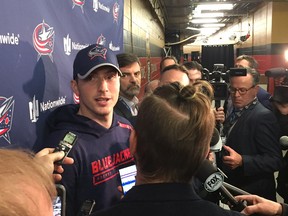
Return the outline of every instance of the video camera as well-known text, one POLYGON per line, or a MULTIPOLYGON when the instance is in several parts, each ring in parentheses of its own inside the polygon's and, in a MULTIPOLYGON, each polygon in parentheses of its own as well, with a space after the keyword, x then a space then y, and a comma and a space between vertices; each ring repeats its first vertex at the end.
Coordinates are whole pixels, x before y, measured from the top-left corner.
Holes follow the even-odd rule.
POLYGON ((214 64, 213 69, 212 73, 211 71, 210 73, 208 69, 203 69, 203 79, 204 79, 210 82, 214 89, 214 95, 215 105, 217 108, 221 100, 226 100, 228 97, 228 89, 229 77, 234 76, 246 76, 247 72, 247 69, 243 68, 231 68, 225 72, 225 68, 224 64, 214 64))
POLYGON ((288 69, 282 68, 270 68, 272 69, 268 69, 265 73, 265 77, 266 76, 269 78, 274 78, 275 80, 279 80, 278 86, 279 85, 288 85, 288 69))

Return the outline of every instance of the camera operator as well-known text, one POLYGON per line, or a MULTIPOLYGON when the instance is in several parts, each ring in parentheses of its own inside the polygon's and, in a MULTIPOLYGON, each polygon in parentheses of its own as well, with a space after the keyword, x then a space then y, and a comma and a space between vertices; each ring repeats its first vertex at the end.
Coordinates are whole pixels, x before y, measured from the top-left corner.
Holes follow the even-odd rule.
MULTIPOLYGON (((276 86, 275 88, 273 97, 271 99, 276 117, 277 117, 279 125, 280 125, 281 134, 280 143, 283 150, 287 150, 288 148, 288 85, 283 85, 285 86, 276 86)), ((279 195, 283 198, 285 203, 287 203, 288 201, 288 153, 286 153, 284 157, 284 164, 283 168, 279 171, 277 179, 277 191, 279 195)))
MULTIPOLYGON (((241 55, 236 58, 235 65, 236 68, 248 68, 246 67, 252 68, 257 70, 258 68, 258 63, 252 56, 246 55, 241 55)), ((272 105, 269 99, 271 98, 271 97, 270 93, 269 93, 260 86, 258 88, 257 97, 259 102, 265 107, 270 110, 272 110, 272 105)), ((229 98, 225 103, 224 107, 225 109, 226 117, 231 113, 233 105, 232 104, 230 96, 229 98)))
POLYGON ((279 143, 279 134, 280 130, 275 116, 273 112, 264 107, 258 100, 256 96, 259 88, 258 84, 260 74, 254 69, 248 67, 246 76, 230 76, 230 82, 229 93, 230 91, 233 107, 233 111, 225 121, 223 131, 226 136, 226 144, 223 148, 222 162, 219 166, 228 177, 227 182, 249 193, 258 195, 271 200, 276 200, 276 193, 274 176, 274 172, 279 170, 282 165, 282 155, 279 143))

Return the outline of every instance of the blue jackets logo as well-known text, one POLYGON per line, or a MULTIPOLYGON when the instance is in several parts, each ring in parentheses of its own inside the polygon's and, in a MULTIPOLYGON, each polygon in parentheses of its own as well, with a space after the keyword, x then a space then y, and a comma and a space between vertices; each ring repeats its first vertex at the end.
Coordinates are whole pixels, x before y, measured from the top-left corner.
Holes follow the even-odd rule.
POLYGON ((11 143, 9 133, 9 132, 11 129, 13 117, 14 107, 14 101, 12 96, 9 98, 1 97, 0 95, 0 138, 4 138, 10 145, 11 143))
POLYGON ((119 13, 120 7, 118 3, 116 2, 113 6, 113 14, 114 22, 118 23, 119 13))
POLYGON ((52 55, 54 47, 54 41, 55 33, 53 27, 51 27, 43 20, 44 21, 40 24, 38 24, 34 30, 33 35, 33 44, 35 49, 38 53, 38 57, 37 62, 41 56, 44 55, 48 55, 53 63, 53 59, 52 55))
POLYGON ((84 12, 83 7, 85 3, 85 0, 72 0, 73 4, 72 9, 76 6, 79 6, 81 9, 83 14, 84 12))

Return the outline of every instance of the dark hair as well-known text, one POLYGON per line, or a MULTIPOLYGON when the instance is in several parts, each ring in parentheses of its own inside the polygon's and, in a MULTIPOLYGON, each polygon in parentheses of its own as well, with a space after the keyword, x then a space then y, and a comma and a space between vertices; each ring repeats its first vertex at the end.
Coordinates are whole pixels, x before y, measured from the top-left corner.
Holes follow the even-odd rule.
POLYGON ((137 144, 135 157, 138 168, 144 178, 154 180, 164 180, 168 182, 189 182, 201 163, 207 155, 210 141, 214 127, 214 116, 211 110, 211 101, 206 95, 199 91, 193 86, 182 86, 177 82, 158 87, 152 94, 145 97, 141 103, 137 119, 135 130, 137 137, 137 144))
POLYGON ((119 68, 127 66, 132 64, 133 63, 137 62, 140 66, 141 64, 138 57, 134 54, 130 53, 121 53, 121 54, 116 55, 119 66, 119 68))
POLYGON ((188 73, 187 68, 182 65, 176 64, 172 64, 174 65, 170 65, 166 67, 161 71, 160 70, 160 75, 164 74, 166 71, 173 69, 182 71, 182 72, 187 74, 188 76, 188 73))
POLYGON ((160 70, 161 72, 164 68, 163 63, 164 65, 165 60, 170 59, 174 61, 176 65, 178 62, 176 58, 177 57, 171 56, 167 56, 163 58, 162 59, 160 63, 160 70))
POLYGON ((258 63, 252 56, 246 55, 241 55, 236 58, 236 62, 243 60, 245 60, 249 62, 249 67, 252 68, 257 69, 258 67, 258 63))
POLYGON ((196 69, 202 72, 203 68, 201 64, 196 61, 191 61, 187 62, 184 62, 183 64, 188 70, 195 69, 196 69))

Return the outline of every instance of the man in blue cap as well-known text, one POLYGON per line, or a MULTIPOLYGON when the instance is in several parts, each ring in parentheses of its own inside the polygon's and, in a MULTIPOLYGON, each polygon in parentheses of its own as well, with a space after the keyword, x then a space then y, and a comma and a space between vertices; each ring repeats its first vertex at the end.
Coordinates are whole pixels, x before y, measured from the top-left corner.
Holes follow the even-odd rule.
POLYGON ((52 113, 48 119, 49 134, 45 141, 45 147, 55 147, 68 131, 75 133, 78 138, 69 154, 74 160, 74 164, 69 166, 62 165, 66 172, 62 176, 61 183, 65 186, 67 193, 66 215, 72 216, 77 215, 86 204, 94 200, 95 202, 95 210, 103 209, 119 201, 121 197, 121 193, 117 188, 120 184, 118 168, 132 161, 129 149, 129 138, 131 130, 131 125, 127 120, 113 113, 113 109, 118 99, 120 87, 120 77, 122 74, 118 66, 116 55, 109 49, 100 45, 94 44, 78 52, 73 64, 73 79, 71 82, 71 87, 74 93, 79 97, 80 101, 78 105, 74 104, 66 105, 58 108, 52 113))

